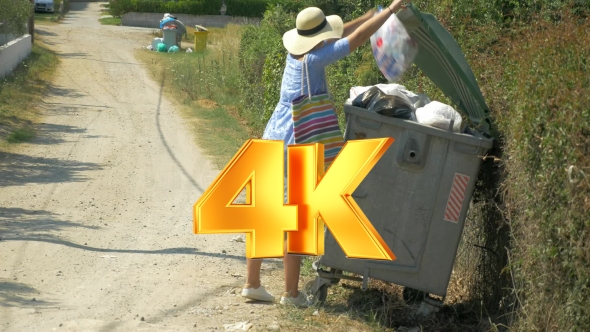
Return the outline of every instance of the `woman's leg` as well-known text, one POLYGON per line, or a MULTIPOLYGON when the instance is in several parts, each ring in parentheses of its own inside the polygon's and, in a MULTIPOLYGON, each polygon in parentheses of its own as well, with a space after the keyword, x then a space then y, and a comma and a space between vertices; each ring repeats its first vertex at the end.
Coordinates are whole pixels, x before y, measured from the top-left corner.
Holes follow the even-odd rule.
MULTIPOLYGON (((302 259, 301 256, 295 255, 287 254, 283 257, 285 276, 285 292, 282 297, 280 303, 283 304, 290 304, 298 306, 308 306, 309 304, 305 293, 298 290, 301 263, 302 259)), ((285 243, 285 253, 286 251, 286 241, 285 243)))
POLYGON ((275 300, 274 296, 267 291, 264 286, 261 285, 260 274, 262 262, 262 259, 247 259, 247 282, 242 291, 242 296, 253 300, 266 301, 273 301, 275 300))
POLYGON ((298 286, 300 274, 301 258, 300 256, 286 254, 283 259, 284 263, 285 281, 285 291, 289 296, 294 297, 298 297, 299 295, 298 286))
POLYGON ((259 288, 261 284, 260 278, 260 274, 262 262, 262 259, 247 259, 247 285, 254 288, 259 288))

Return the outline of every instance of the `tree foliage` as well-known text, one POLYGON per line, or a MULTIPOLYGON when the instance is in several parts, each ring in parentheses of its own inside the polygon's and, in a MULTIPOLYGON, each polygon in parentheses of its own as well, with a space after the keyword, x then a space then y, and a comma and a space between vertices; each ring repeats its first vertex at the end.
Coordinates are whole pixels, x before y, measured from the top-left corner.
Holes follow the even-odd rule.
POLYGON ((26 32, 26 24, 30 16, 33 12, 33 5, 27 0, 0 0, 0 23, 3 23, 3 29, 6 32, 20 35, 26 32))

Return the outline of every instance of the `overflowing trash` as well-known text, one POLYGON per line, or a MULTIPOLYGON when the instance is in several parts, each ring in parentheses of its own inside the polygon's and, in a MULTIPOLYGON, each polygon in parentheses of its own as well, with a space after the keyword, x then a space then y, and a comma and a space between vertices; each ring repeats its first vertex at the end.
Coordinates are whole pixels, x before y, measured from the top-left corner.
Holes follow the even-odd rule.
POLYGON ((167 52, 168 50, 167 46, 163 43, 159 43, 157 46, 157 51, 160 52, 167 52))
POLYGON ((160 21, 159 26, 162 32, 163 38, 154 38, 151 47, 146 47, 148 49, 160 52, 176 53, 180 51, 181 43, 183 35, 187 35, 187 31, 183 23, 179 21, 176 16, 166 13, 160 21))
POLYGON ((380 88, 373 86, 366 91, 360 94, 352 101, 352 105, 355 106, 364 108, 370 111, 373 111, 386 116, 416 121, 414 107, 407 97, 397 91, 392 91, 388 94, 384 93, 380 88))
POLYGON ((450 130, 452 125, 452 131, 457 132, 462 132, 462 118, 460 114, 450 106, 434 100, 433 102, 429 103, 423 107, 416 109, 416 115, 418 122, 445 130, 450 130))
POLYGON ((162 20, 160 20, 160 29, 163 29, 166 24, 173 21, 177 20, 177 17, 170 15, 172 14, 166 13, 165 13, 162 20))
POLYGON ((358 107, 390 117, 413 121, 440 129, 453 131, 459 133, 468 133, 470 132, 463 121, 461 114, 452 107, 438 101, 431 101, 429 97, 425 94, 417 94, 408 90, 402 85, 391 83, 389 84, 379 84, 372 86, 355 86, 350 89, 350 98, 352 106, 358 107))

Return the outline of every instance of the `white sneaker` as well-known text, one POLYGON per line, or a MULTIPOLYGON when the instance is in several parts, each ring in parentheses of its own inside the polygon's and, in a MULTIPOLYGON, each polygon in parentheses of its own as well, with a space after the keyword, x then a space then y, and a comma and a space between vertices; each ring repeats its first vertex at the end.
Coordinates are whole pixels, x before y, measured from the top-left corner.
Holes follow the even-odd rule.
POLYGON ((307 296, 303 291, 299 291, 299 293, 298 297, 292 297, 286 292, 284 292, 282 298, 281 296, 280 304, 283 305, 288 305, 286 304, 294 305, 298 307, 309 307, 311 304, 307 296))
POLYGON ((272 302, 275 300, 274 296, 267 291, 266 291, 265 287, 261 285, 259 288, 255 288, 251 287, 247 284, 243 289, 241 295, 241 296, 249 299, 261 301, 272 302))

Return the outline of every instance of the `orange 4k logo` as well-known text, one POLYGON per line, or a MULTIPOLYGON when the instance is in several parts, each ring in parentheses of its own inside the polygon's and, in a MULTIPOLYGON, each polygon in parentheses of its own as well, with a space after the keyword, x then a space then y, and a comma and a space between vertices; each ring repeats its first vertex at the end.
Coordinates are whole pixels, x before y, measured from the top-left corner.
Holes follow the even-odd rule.
POLYGON ((324 255, 324 222, 348 258, 395 260, 395 256, 351 196, 354 191, 393 142, 393 138, 349 140, 324 175, 324 148, 322 144, 305 144, 288 146, 288 204, 284 204, 284 141, 262 140, 248 140, 208 188, 194 206, 194 233, 199 234, 246 233, 246 257, 251 258, 274 258, 284 256, 284 232, 287 232, 287 251, 292 254, 309 255, 324 255), (246 204, 233 203, 244 187, 246 191, 246 204))

